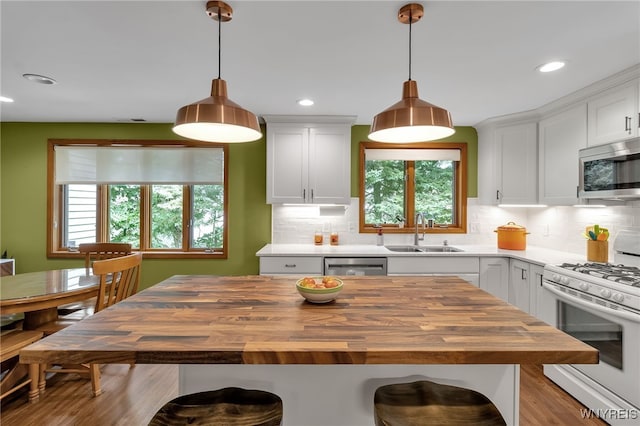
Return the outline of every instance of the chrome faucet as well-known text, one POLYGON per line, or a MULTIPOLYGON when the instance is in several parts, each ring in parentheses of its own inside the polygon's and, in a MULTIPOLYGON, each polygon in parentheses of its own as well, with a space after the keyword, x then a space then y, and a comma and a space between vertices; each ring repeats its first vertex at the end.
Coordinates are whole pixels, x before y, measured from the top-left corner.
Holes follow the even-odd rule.
POLYGON ((418 212, 416 215, 415 220, 415 228, 414 245, 417 246, 419 245, 419 241, 423 241, 424 239, 425 227, 425 221, 423 213, 418 212), (419 236, 418 231, 418 229, 419 219, 422 223, 422 234, 423 235, 419 236))

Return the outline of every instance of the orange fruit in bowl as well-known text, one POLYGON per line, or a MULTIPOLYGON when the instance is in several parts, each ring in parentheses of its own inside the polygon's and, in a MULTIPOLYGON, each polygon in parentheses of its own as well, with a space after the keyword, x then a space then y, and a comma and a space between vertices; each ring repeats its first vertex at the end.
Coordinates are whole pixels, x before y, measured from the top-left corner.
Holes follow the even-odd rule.
POLYGON ((315 288, 316 287, 316 283, 314 278, 308 277, 306 277, 301 280, 300 285, 303 287, 315 288))
POLYGON ((324 286, 327 288, 333 288, 338 287, 340 283, 336 280, 332 278, 325 281, 324 282, 324 286))

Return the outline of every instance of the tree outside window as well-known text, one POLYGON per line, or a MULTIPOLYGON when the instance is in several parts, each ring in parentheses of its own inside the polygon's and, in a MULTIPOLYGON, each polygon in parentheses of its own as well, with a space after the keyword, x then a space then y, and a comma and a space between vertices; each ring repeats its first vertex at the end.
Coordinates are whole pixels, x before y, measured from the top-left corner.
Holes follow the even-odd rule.
MULTIPOLYGON (((50 169, 49 188, 55 196, 49 197, 50 201, 48 226, 51 237, 48 253, 51 257, 69 256, 69 249, 84 242, 108 241, 130 243, 134 249, 144 251, 146 257, 176 257, 180 256, 197 257, 215 255, 226 259, 226 246, 227 178, 226 163, 227 147, 222 145, 180 141, 183 152, 186 145, 201 148, 206 147, 207 151, 190 152, 185 155, 175 152, 143 153, 138 162, 147 163, 152 159, 175 156, 180 158, 177 166, 184 165, 188 172, 182 174, 172 170, 161 170, 162 175, 171 175, 170 180, 180 180, 181 175, 198 183, 145 184, 135 183, 127 184, 121 182, 126 178, 120 178, 118 183, 66 183, 78 178, 71 176, 57 177, 50 169), (205 169, 204 175, 197 174, 193 169, 205 169), (210 154, 209 149, 217 149, 216 153, 210 154), (211 179, 210 183, 201 182, 204 179, 211 179)), ((49 155, 56 157, 56 146, 72 147, 77 145, 83 147, 109 146, 115 141, 96 141, 92 140, 66 141, 50 141, 49 155)), ((86 153, 88 160, 79 163, 80 175, 100 175, 101 163, 93 164, 92 156, 99 157, 105 153, 86 153)), ((133 145, 144 149, 148 142, 118 141, 117 147, 133 145)), ((166 145, 172 146, 170 141, 149 141, 148 146, 166 145)), ((121 150, 108 157, 121 156, 130 152, 121 150)), ((69 157, 86 155, 84 151, 73 152, 69 157)), ((145 176, 153 176, 153 170, 147 170, 145 176)), ((89 180, 101 180, 94 177, 82 177, 89 180)), ((134 173, 129 175, 134 180, 139 180, 134 173)), ((59 153, 63 158, 66 154, 60 149, 59 153)), ((49 164, 57 164, 55 157, 49 164)))
POLYGON ((392 144, 363 142, 360 145, 360 232, 376 232, 376 227, 381 226, 391 233, 414 232, 416 214, 422 213, 425 219, 432 219, 435 227, 428 232, 466 233, 466 144, 444 143, 392 144))

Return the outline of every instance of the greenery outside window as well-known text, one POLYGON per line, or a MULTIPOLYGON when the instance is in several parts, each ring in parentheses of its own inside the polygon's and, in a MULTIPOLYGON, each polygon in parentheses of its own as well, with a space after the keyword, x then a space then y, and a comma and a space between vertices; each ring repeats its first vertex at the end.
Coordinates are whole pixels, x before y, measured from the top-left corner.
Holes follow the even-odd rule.
POLYGON ((359 175, 360 205, 360 232, 377 232, 377 227, 382 227, 384 232, 397 233, 415 233, 416 215, 421 212, 426 220, 433 219, 434 227, 426 231, 432 233, 466 233, 467 169, 467 148, 465 143, 429 142, 410 144, 398 144, 370 142, 361 142, 359 157, 360 170, 359 175))
POLYGON ((88 140, 50 140, 48 150, 48 257, 75 257, 74 247, 84 242, 106 241, 131 243, 134 249, 145 252, 147 258, 160 257, 227 258, 227 177, 228 149, 226 145, 191 141, 122 141, 88 140))

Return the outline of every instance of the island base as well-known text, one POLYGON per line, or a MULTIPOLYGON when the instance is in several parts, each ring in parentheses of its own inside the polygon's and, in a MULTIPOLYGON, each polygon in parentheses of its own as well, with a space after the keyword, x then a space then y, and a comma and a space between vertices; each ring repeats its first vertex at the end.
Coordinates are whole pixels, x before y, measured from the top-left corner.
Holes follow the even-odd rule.
POLYGON ((288 426, 370 426, 374 424, 373 403, 375 390, 382 385, 420 380, 426 380, 475 390, 485 395, 497 406, 508 425, 519 425, 519 365, 514 365, 234 365, 180 365, 179 390, 180 395, 232 386, 269 391, 282 397, 284 410, 283 425, 288 426))

